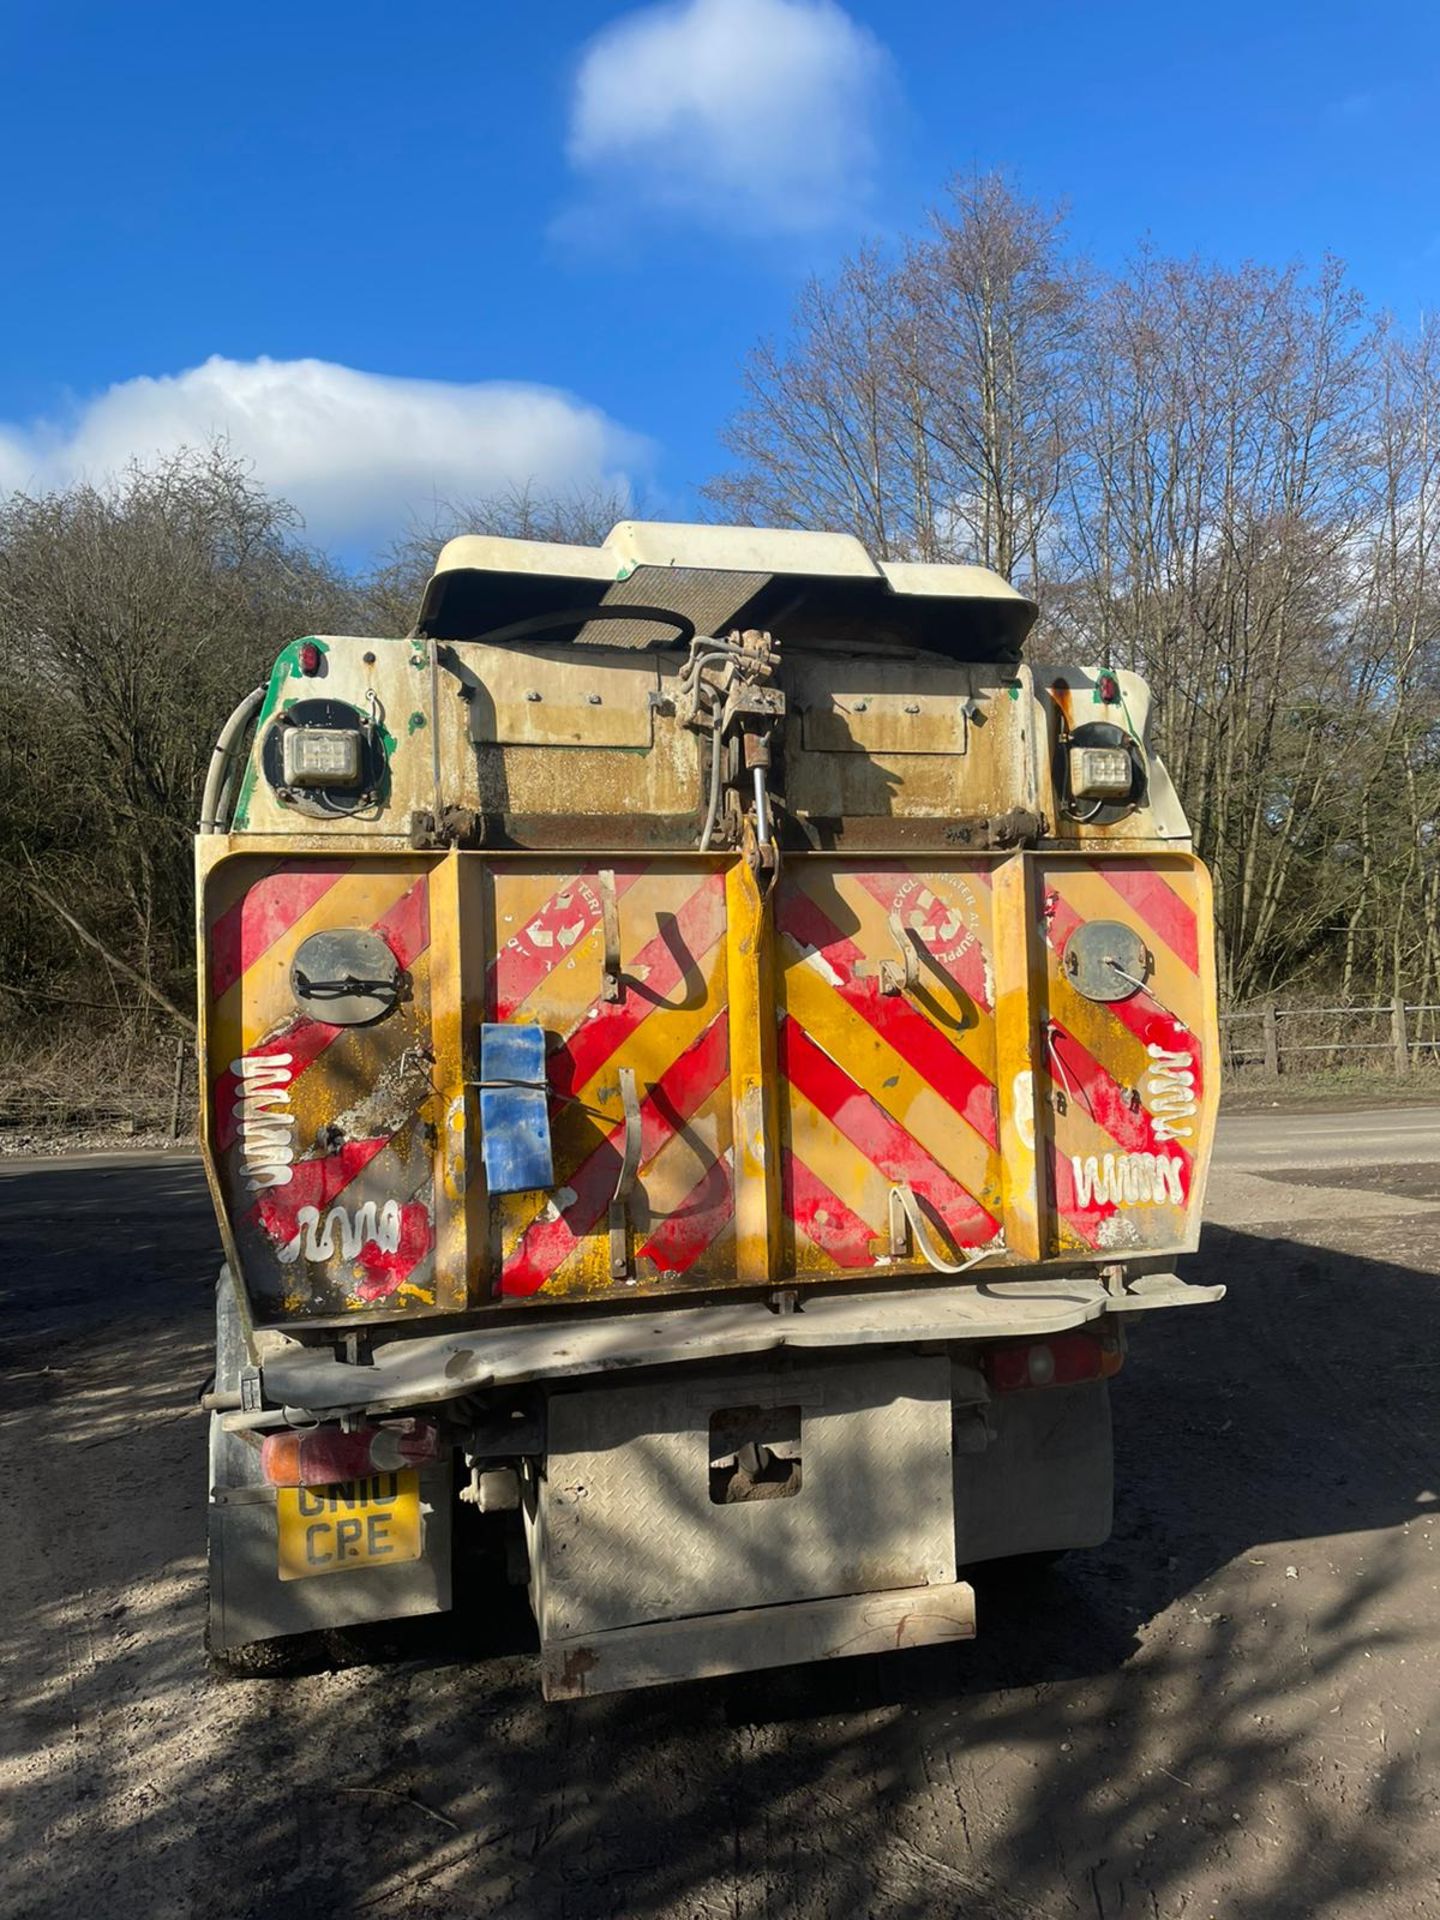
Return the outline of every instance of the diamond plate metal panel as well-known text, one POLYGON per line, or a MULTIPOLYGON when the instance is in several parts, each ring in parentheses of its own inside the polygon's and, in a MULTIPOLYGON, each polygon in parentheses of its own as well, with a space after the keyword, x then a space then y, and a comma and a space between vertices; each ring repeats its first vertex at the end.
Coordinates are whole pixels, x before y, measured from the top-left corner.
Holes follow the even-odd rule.
POLYGON ((530 1511, 534 1606, 544 1640, 655 1621, 790 1601, 948 1582, 955 1578, 949 1359, 905 1354, 859 1362, 739 1369, 554 1395, 548 1403, 548 1464, 530 1511), (710 1418, 718 1409, 800 1407, 801 1489, 794 1497, 715 1504, 710 1491, 710 1418))

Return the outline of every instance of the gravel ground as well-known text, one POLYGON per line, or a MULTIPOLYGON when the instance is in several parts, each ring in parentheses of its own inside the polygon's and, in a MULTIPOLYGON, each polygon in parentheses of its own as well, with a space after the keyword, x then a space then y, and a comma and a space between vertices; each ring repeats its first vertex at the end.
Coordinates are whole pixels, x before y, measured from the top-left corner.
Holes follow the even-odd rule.
POLYGON ((201 1658, 204 1431, 192 1400, 207 1371, 214 1232, 198 1166, 182 1156, 0 1164, 0 1401, 3 1915, 148 1920, 155 1916, 795 1916, 1161 1917, 1440 1916, 1440 1562, 1440 1146, 1367 1147, 1355 1126, 1357 1165, 1306 1151, 1288 1168, 1237 1147, 1215 1183, 1215 1219, 1189 1277, 1230 1283, 1224 1306, 1158 1316, 1137 1331, 1115 1394, 1121 1490, 1115 1538, 1046 1576, 978 1581, 981 1637, 972 1645, 547 1708, 539 1702, 529 1625, 512 1599, 473 1582, 456 1617, 336 1640, 326 1667, 286 1681, 221 1681, 201 1658))

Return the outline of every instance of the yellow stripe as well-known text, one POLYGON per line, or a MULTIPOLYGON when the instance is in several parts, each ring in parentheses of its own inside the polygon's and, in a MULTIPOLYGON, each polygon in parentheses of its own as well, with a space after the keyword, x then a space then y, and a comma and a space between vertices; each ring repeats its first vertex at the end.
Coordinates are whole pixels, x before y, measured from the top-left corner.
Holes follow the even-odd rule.
POLYGON ((788 1143, 793 1157, 866 1223, 877 1243, 886 1240, 890 1184, 880 1171, 796 1087, 789 1088, 788 1143))
POLYGON ((803 963, 787 968, 782 985, 786 1007, 815 1042, 981 1204, 998 1217, 1001 1209, 1000 1159, 983 1138, 860 1015, 845 1004, 811 966, 803 963))
POLYGON ((768 895, 761 895, 749 858, 751 849, 747 827, 747 847, 726 873, 726 967, 728 982, 735 1222, 736 1279, 761 1284, 778 1274, 784 1257, 774 1115, 777 1084, 773 927, 768 895))
MULTIPOLYGON (((534 986, 510 1016, 513 1020, 537 1019, 566 1038, 583 1023, 602 994, 604 957, 603 920, 597 918, 569 952, 534 986)), ((652 871, 641 876, 617 899, 622 969, 661 934, 662 916, 677 913, 677 880, 680 885, 679 906, 696 890, 696 874, 652 871)), ((578 889, 582 884, 599 900, 598 884, 593 873, 572 875, 569 883, 578 889)), ((709 959, 703 955, 696 964, 703 970, 709 959)), ((642 990, 645 983, 632 973, 642 990)), ((556 883, 552 893, 563 889, 556 883)))
POLYGON ((1004 1190, 1003 1224, 1008 1250, 1017 1260, 1034 1261, 1042 1256, 1042 1192, 1036 1134, 1044 1121, 1038 1103, 1043 1097, 1043 1083, 1037 1073, 1035 1008, 1044 971, 1035 934, 1033 873, 1027 854, 1018 853, 998 864, 993 873, 992 900, 995 1002, 995 1066, 1004 1190))

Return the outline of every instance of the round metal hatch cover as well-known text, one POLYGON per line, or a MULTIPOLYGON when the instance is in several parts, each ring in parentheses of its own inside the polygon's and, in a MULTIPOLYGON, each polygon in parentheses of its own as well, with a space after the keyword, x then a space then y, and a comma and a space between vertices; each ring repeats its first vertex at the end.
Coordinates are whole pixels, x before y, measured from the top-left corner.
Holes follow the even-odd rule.
POLYGON ((1126 999, 1147 985, 1153 968, 1153 957, 1140 936, 1131 928, 1117 921, 1100 920, 1084 923, 1073 932, 1064 948, 1063 963, 1067 976, 1078 992, 1096 1002, 1116 1002, 1126 999))
POLYGON ((332 1025, 357 1026, 374 1022, 393 1009, 400 997, 401 973, 399 962, 381 937, 367 930, 339 929, 317 932, 306 939, 295 954, 290 973, 292 991, 300 1008, 313 1018, 332 1025))

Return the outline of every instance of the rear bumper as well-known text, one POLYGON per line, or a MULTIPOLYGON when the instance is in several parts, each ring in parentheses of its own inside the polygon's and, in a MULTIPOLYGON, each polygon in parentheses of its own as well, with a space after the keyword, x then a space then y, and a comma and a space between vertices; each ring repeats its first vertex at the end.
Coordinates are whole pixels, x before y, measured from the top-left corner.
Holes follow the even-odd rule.
POLYGON ((746 1301, 617 1314, 589 1312, 563 1322, 553 1313, 507 1326, 466 1328, 439 1335, 403 1333, 376 1341, 364 1366, 337 1361, 333 1344, 306 1345, 288 1334, 262 1334, 261 1370, 266 1410, 226 1414, 223 1424, 233 1430, 285 1424, 290 1413, 390 1412, 442 1402, 475 1390, 769 1353, 782 1348, 839 1351, 857 1348, 1039 1336, 1068 1330, 1107 1315, 1213 1303, 1224 1297, 1225 1287, 1189 1285, 1170 1273, 1138 1275, 1124 1289, 1112 1292, 1098 1275, 1083 1274, 1052 1280, 993 1280, 955 1288, 847 1294, 808 1299, 796 1312, 778 1313, 762 1302, 746 1301))
POLYGON ((545 1643, 542 1652, 542 1685, 545 1699, 552 1702, 640 1687, 721 1676, 798 1663, 894 1651, 973 1638, 976 1630, 974 1589, 966 1581, 947 1584, 825 1598, 647 1624, 545 1643))

